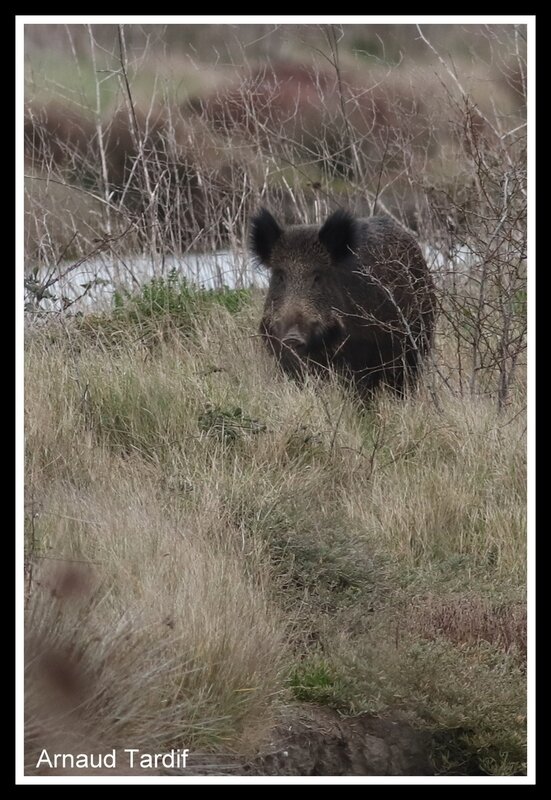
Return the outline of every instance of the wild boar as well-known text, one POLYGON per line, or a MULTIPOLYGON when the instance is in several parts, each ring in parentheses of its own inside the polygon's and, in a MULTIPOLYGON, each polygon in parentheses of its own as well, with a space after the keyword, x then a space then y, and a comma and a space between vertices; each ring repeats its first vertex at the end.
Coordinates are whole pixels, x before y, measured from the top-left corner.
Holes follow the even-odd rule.
POLYGON ((310 371, 321 374, 335 370, 353 383, 362 397, 369 397, 377 386, 384 385, 400 395, 415 384, 423 358, 429 352, 433 336, 435 312, 434 285, 424 257, 414 238, 389 217, 382 216, 360 219, 341 209, 330 215, 323 225, 298 225, 282 227, 265 208, 251 220, 250 246, 255 259, 270 270, 270 281, 260 327, 262 337, 285 371, 295 377, 310 371))

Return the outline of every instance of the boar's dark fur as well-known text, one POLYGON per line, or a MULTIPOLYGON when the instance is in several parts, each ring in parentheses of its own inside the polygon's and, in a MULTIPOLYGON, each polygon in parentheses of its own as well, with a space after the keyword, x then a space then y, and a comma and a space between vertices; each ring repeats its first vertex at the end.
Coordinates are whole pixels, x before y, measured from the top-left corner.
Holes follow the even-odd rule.
POLYGON ((333 369, 353 381, 361 396, 369 396, 378 385, 385 385, 399 394, 415 383, 423 358, 429 352, 433 334, 435 309, 434 286, 426 263, 416 240, 389 217, 381 216, 359 219, 344 211, 334 212, 321 227, 314 225, 281 226, 267 210, 263 209, 252 219, 250 245, 256 260, 270 270, 270 282, 260 327, 261 335, 286 372, 295 376, 303 375, 306 370, 324 374, 333 369))

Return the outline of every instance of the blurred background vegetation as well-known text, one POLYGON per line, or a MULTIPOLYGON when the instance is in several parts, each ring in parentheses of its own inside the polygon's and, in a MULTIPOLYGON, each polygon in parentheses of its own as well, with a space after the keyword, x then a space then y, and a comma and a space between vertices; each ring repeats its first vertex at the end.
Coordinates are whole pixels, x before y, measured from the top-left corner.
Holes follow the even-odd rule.
MULTIPOLYGON (((474 150, 496 146, 494 139, 520 126, 526 118, 525 33, 521 26, 430 25, 421 33, 414 25, 249 25, 93 25, 26 25, 26 152, 31 172, 45 172, 65 185, 68 207, 100 200, 90 210, 93 221, 59 220, 50 246, 66 247, 72 233, 79 233, 69 249, 78 250, 80 240, 113 232, 119 223, 133 222, 125 241, 135 244, 132 235, 140 232, 159 249, 182 249, 198 243, 215 247, 242 240, 249 210, 261 200, 281 209, 289 219, 323 215, 329 207, 346 203, 362 213, 387 209, 423 234, 427 224, 460 227, 471 199, 474 150), (75 184, 89 192, 78 194, 75 184)), ((28 245, 42 260, 47 259, 40 230, 28 226, 28 245)))

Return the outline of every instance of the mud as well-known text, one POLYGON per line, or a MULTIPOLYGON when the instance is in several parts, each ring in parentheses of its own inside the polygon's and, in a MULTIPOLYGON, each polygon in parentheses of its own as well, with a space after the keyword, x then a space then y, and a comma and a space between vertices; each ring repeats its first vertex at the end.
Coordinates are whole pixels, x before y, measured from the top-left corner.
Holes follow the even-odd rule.
POLYGON ((276 727, 272 738, 271 749, 258 755, 242 774, 257 775, 323 776, 406 776, 434 774, 430 762, 430 737, 404 722, 393 719, 381 719, 366 715, 350 718, 343 718, 330 709, 312 707, 301 711, 300 716, 276 727))

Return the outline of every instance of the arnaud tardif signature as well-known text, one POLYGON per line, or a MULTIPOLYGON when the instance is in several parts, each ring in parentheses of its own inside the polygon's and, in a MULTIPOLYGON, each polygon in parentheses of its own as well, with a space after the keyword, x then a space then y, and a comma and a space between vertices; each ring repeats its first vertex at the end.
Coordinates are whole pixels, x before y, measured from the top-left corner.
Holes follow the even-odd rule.
POLYGON ((114 769, 125 765, 130 768, 155 769, 163 768, 168 769, 185 769, 189 753, 189 749, 180 749, 162 753, 150 753, 141 751, 137 748, 125 748, 120 750, 114 749, 106 753, 49 753, 47 749, 43 749, 35 767, 83 769, 114 769))

